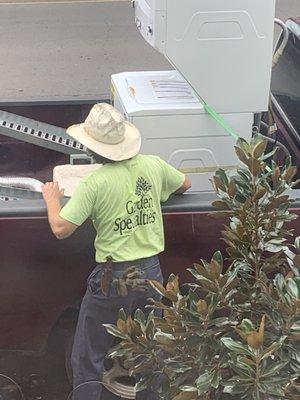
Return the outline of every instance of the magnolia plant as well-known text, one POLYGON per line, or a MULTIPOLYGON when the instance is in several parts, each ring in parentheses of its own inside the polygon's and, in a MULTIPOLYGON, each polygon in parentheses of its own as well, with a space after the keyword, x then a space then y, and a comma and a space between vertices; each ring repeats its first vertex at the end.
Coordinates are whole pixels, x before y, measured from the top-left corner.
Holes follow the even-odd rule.
POLYGON ((110 355, 113 359, 121 357, 132 375, 139 377, 136 390, 154 386, 163 400, 228 399, 300 399, 300 278, 299 274, 300 260, 300 241, 289 228, 288 223, 298 217, 290 211, 293 201, 287 192, 299 182, 292 183, 297 171, 288 158, 284 166, 279 166, 274 162, 267 164, 274 152, 266 154, 267 142, 257 134, 250 143, 240 139, 235 149, 242 166, 235 172, 228 173, 220 168, 212 180, 219 199, 212 204, 219 210, 211 215, 215 218, 225 218, 227 222, 222 233, 222 239, 227 245, 225 258, 217 250, 210 261, 202 260, 189 270, 195 279, 182 294, 177 276, 171 275, 165 287, 158 282, 149 282, 166 301, 152 303, 152 310, 148 315, 138 309, 133 317, 125 315, 124 310, 120 311, 117 325, 106 325, 108 332, 122 340, 110 355))

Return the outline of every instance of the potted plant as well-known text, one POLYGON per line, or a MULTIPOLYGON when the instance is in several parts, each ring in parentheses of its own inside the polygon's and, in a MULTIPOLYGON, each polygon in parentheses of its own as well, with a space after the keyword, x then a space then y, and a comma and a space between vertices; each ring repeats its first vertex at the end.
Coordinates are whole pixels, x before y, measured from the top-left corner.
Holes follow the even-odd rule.
POLYGON ((133 317, 126 316, 122 309, 116 326, 106 325, 107 331, 122 340, 110 355, 113 359, 122 357, 131 374, 140 377, 136 387, 136 391, 154 385, 163 400, 230 399, 300 399, 300 279, 299 275, 300 257, 300 240, 291 243, 294 234, 286 224, 297 217, 289 210, 293 201, 287 192, 297 183, 292 182, 297 170, 287 158, 285 165, 280 167, 274 162, 268 167, 266 162, 274 153, 265 154, 268 142, 256 134, 250 143, 240 139, 235 148, 238 157, 243 165, 235 173, 218 170, 212 181, 219 198, 213 205, 219 210, 212 216, 228 219, 221 236, 226 245, 227 259, 217 250, 210 261, 202 260, 190 270, 195 282, 187 284, 188 289, 183 295, 177 276, 171 275, 165 287, 156 281, 149 282, 167 301, 152 302, 152 311, 147 315, 138 309, 133 317))

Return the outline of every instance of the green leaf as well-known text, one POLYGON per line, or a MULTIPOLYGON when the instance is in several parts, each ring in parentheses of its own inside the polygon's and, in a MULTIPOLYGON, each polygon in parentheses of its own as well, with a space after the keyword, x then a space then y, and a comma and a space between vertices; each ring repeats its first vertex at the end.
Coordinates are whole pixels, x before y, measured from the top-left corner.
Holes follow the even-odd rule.
POLYGON ((274 343, 266 349, 265 349, 261 355, 261 360, 263 360, 267 358, 277 352, 282 346, 282 345, 286 339, 286 336, 282 337, 281 336, 280 340, 274 343))
POLYGON ((214 373, 212 372, 206 372, 198 377, 195 383, 198 390, 198 394, 200 395, 206 392, 207 392, 211 385, 212 379, 213 381, 214 373))
POLYGON ((186 385, 187 386, 181 386, 180 388, 181 392, 174 397, 173 398, 172 400, 190 400, 197 399, 198 395, 197 397, 198 392, 196 387, 195 389, 195 387, 186 385))
POLYGON ((242 330, 243 331, 247 333, 255 331, 256 329, 251 320, 247 319, 243 319, 241 324, 240 326, 242 330))
POLYGON ((137 309, 134 315, 134 319, 142 325, 144 326, 146 322, 146 317, 144 313, 139 309, 137 309))
POLYGON ((141 391, 149 388, 149 384, 151 381, 152 380, 151 377, 145 377, 147 378, 143 378, 138 381, 135 386, 135 390, 136 392, 140 392, 141 391))
POLYGON ((293 297, 297 299, 298 299, 299 295, 299 292, 298 287, 296 283, 293 279, 289 279, 287 282, 286 289, 289 294, 293 297))
POLYGON ((222 268, 223 266, 223 257, 221 252, 220 251, 216 251, 213 256, 212 259, 216 261, 222 268))
POLYGON ((244 150, 238 147, 235 147, 235 151, 238 158, 243 164, 248 165, 248 157, 244 150))
POLYGON ((250 144, 244 139, 241 136, 237 141, 237 145, 247 153, 250 154, 251 150, 250 144))
POLYGON ((127 320, 127 316, 124 309, 122 309, 124 308, 120 309, 118 315, 118 319, 120 319, 126 322, 127 320))
MULTIPOLYGON (((285 393, 281 387, 277 385, 274 385, 274 383, 269 384, 265 383, 261 383, 261 385, 263 392, 267 394, 277 396, 286 398, 285 397, 285 393)), ((286 383, 290 383, 288 379, 286 383)))
POLYGON ((232 338, 224 337, 222 339, 221 337, 221 342, 230 350, 237 354, 244 355, 252 355, 251 351, 244 345, 240 342, 236 341, 235 342, 232 338))
POLYGON ((103 324, 103 325, 108 333, 118 338, 124 339, 128 339, 128 336, 119 331, 114 325, 108 324, 103 324))
POLYGON ((284 285, 285 285, 285 281, 283 276, 282 274, 278 274, 278 276, 277 274, 274 280, 274 283, 277 289, 282 293, 284 285))
POLYGON ((262 376, 262 378, 272 377, 275 375, 285 367, 285 366, 289 364, 288 360, 287 362, 280 362, 270 367, 269 365, 267 369, 266 370, 265 368, 266 372, 263 371, 262 376))
POLYGON ((149 280, 149 282, 152 288, 158 292, 161 296, 166 297, 166 290, 163 285, 159 282, 154 280, 149 280))
POLYGON ((260 141, 262 142, 257 143, 253 149, 252 154, 254 158, 259 159, 264 153, 266 149, 268 143, 267 140, 260 141))
POLYGON ((216 172, 216 176, 217 176, 222 180, 226 187, 228 187, 229 183, 229 181, 226 173, 225 170, 221 169, 218 169, 216 172))
POLYGON ((236 377, 236 384, 227 385, 225 386, 223 391, 224 393, 233 394, 239 394, 243 393, 253 385, 251 383, 247 384, 239 384, 238 381, 238 377, 236 377))
POLYGON ((221 210, 230 210, 230 208, 225 201, 219 200, 217 200, 212 203, 213 207, 214 207, 221 210))
POLYGON ((254 374, 254 370, 249 366, 248 367, 250 368, 245 368, 244 365, 239 365, 241 364, 235 361, 229 361, 230 368, 236 373, 237 373, 240 378, 243 379, 247 379, 251 378, 254 374))

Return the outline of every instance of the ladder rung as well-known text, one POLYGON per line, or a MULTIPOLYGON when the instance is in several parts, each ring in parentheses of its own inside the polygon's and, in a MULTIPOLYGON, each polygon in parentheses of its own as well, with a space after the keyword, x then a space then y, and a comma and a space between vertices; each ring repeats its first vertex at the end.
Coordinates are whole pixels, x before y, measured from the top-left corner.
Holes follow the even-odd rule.
POLYGON ((65 129, 41 122, 14 114, 3 111, 0 111, 0 134, 19 140, 33 144, 66 154, 70 154, 85 153, 86 148, 67 134, 65 129))

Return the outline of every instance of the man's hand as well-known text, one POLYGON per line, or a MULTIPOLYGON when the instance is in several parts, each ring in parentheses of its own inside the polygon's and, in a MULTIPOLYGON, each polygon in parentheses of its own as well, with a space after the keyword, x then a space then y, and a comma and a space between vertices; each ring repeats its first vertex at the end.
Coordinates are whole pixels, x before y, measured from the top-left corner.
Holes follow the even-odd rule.
POLYGON ((56 182, 47 182, 46 184, 42 186, 42 190, 44 199, 47 204, 52 201, 54 200, 56 203, 56 201, 60 202, 60 201, 64 196, 64 189, 60 189, 58 183, 56 182))
POLYGON ((180 195, 184 193, 192 187, 192 184, 189 178, 186 175, 185 180, 183 184, 175 193, 175 194, 180 195))
POLYGON ((68 237, 76 230, 78 226, 70 222, 65 220, 59 216, 61 210, 61 206, 60 202, 64 195, 64 189, 60 189, 57 182, 47 182, 42 188, 43 196, 47 206, 49 223, 53 233, 59 239, 63 239, 68 237))

